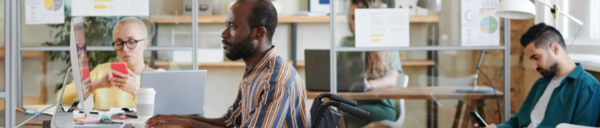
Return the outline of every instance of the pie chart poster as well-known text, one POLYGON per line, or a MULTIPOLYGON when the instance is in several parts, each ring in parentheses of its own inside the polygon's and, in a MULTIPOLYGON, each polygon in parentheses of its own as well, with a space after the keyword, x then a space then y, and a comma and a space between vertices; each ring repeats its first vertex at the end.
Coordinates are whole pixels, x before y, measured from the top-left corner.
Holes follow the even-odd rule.
POLYGON ((499 17, 495 15, 499 1, 500 0, 461 0, 461 46, 500 46, 500 33, 499 35, 500 27, 499 29, 500 24, 499 17))

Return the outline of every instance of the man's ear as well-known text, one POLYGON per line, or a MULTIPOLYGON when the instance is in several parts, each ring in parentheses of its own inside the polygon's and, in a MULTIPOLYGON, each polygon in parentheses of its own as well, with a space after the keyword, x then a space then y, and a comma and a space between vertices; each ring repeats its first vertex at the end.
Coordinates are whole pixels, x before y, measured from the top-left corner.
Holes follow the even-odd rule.
POLYGON ((254 37, 252 38, 259 40, 266 36, 266 31, 267 31, 265 27, 263 26, 259 26, 261 27, 258 27, 253 30, 253 33, 254 37))
POLYGON ((558 43, 551 43, 549 47, 549 48, 553 54, 554 53, 556 55, 557 55, 559 50, 561 47, 558 43))

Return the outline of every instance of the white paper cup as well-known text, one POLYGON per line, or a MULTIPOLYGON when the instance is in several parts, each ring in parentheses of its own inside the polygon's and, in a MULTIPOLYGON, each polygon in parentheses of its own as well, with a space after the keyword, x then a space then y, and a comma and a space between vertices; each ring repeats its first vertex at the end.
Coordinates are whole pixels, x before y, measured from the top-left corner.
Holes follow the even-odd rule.
POLYGON ((138 120, 146 120, 150 118, 154 115, 154 105, 155 95, 156 93, 154 89, 152 88, 140 88, 134 93, 136 97, 136 110, 138 118, 138 120))

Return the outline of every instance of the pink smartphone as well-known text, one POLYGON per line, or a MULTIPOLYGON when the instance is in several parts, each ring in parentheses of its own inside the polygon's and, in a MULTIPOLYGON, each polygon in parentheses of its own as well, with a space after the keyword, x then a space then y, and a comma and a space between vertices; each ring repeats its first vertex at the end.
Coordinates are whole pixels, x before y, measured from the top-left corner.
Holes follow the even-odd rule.
MULTIPOLYGON (((114 62, 116 63, 111 63, 111 70, 114 70, 123 74, 127 75, 128 73, 128 71, 126 63, 122 62, 114 62)), ((118 77, 117 75, 113 74, 112 76, 114 77, 118 77)))
POLYGON ((87 79, 88 77, 89 79, 90 73, 89 67, 84 67, 81 69, 81 73, 82 81, 87 79))

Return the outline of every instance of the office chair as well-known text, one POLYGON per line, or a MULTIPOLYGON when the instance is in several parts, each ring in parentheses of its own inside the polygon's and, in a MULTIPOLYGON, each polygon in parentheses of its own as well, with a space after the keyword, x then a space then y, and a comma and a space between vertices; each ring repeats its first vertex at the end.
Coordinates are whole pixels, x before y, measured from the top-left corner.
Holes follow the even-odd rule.
MULTIPOLYGON (((374 122, 374 123, 378 123, 380 125, 386 126, 392 128, 401 128, 403 125, 405 121, 406 116, 406 112, 405 108, 406 108, 404 99, 400 99, 395 103, 396 105, 396 113, 397 115, 396 119, 398 119, 394 122, 387 120, 383 120, 378 122, 374 122)), ((405 88, 407 87, 409 82, 409 78, 408 75, 402 74, 400 74, 399 77, 398 82, 401 87, 405 88)))
POLYGON ((359 108, 355 107, 357 103, 356 101, 332 94, 321 94, 315 98, 312 105, 310 110, 311 118, 311 124, 312 124, 311 128, 330 128, 337 127, 342 114, 331 108, 331 107, 335 107, 339 110, 346 112, 354 116, 359 118, 364 119, 369 117, 370 113, 363 110, 359 108), (326 102, 323 101, 322 98, 329 98, 330 100, 326 102))

